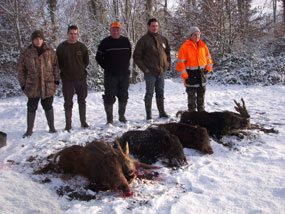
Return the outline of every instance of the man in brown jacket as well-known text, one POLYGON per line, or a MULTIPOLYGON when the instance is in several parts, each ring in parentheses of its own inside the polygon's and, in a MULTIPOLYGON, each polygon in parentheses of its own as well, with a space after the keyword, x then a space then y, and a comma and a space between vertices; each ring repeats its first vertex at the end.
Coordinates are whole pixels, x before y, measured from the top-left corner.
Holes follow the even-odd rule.
POLYGON ((41 104, 45 112, 46 117, 48 124, 50 133, 55 133, 56 131, 54 127, 54 116, 52 102, 53 104, 53 97, 59 84, 59 70, 56 55, 52 48, 44 42, 44 36, 42 31, 37 30, 32 33, 31 40, 32 38, 32 44, 21 54, 17 69, 18 75, 18 79, 22 90, 28 98, 27 109, 27 130, 23 137, 27 137, 32 135, 34 123, 36 112, 38 105, 39 100, 41 99, 41 104))
POLYGON ((147 22, 148 31, 145 35, 140 38, 136 45, 133 57, 136 64, 144 74, 146 85, 146 92, 144 100, 145 101, 146 117, 147 120, 152 120, 152 114, 151 109, 152 103, 152 99, 155 89, 156 95, 156 100, 157 106, 159 113, 159 118, 168 118, 168 116, 165 112, 164 107, 164 74, 170 67, 171 60, 170 55, 170 48, 168 44, 168 40, 157 32, 159 27, 158 22, 154 17, 147 22))
POLYGON ((86 82, 87 75, 86 68, 89 63, 89 56, 87 47, 82 43, 78 41, 78 27, 74 25, 68 26, 67 35, 68 39, 60 44, 57 48, 56 52, 58 59, 59 67, 61 71, 62 87, 64 99, 64 107, 65 111, 66 125, 65 130, 70 131, 71 127, 72 129, 71 123, 73 103, 73 97, 76 92, 78 100, 77 98, 79 108, 79 113, 81 125, 84 128, 90 127, 89 126, 86 121, 86 98, 88 93, 87 80, 86 82))

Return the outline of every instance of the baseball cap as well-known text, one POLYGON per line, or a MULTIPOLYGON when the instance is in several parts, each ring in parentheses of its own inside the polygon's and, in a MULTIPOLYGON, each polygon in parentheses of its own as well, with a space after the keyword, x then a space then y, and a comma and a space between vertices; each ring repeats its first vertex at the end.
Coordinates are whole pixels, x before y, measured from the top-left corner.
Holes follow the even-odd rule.
POLYGON ((112 22, 111 27, 112 28, 117 28, 115 27, 120 28, 121 28, 121 26, 119 22, 117 21, 114 22, 112 22))

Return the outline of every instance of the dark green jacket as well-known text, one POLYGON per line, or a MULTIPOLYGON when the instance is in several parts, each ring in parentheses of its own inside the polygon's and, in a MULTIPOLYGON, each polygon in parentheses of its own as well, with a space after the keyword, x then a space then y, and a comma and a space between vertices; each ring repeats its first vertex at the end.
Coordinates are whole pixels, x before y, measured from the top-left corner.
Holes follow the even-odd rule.
POLYGON ((140 39, 137 43, 134 52, 133 56, 135 63, 140 69, 140 70, 144 72, 149 68, 150 72, 157 76, 160 76, 170 68, 171 59, 170 56, 170 47, 169 47, 167 39, 161 35, 148 32, 148 33, 141 37, 140 39))
POLYGON ((77 42, 73 44, 66 42, 68 41, 63 41, 57 48, 56 52, 61 73, 60 73, 62 80, 76 81, 85 79, 87 75, 86 71, 86 67, 87 67, 89 63, 89 59, 88 50, 86 46, 82 43, 78 41, 77 42))

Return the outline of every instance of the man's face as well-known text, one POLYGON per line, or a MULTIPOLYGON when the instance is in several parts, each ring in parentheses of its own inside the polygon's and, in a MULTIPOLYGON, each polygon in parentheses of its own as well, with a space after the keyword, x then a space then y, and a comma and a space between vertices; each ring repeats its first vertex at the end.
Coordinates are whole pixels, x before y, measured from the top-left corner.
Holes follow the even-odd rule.
POLYGON ((33 44, 37 47, 41 47, 43 43, 43 39, 39 37, 38 37, 33 40, 33 44))
POLYGON ((151 22, 150 25, 147 25, 148 27, 149 32, 153 33, 157 33, 159 28, 158 22, 151 22))
POLYGON ((110 29, 110 33, 112 38, 116 39, 120 38, 120 36, 121 28, 117 27, 114 27, 110 29))
POLYGON ((196 42, 198 42, 200 39, 200 32, 198 31, 194 32, 190 35, 190 40, 196 42))
POLYGON ((70 29, 67 34, 68 38, 68 42, 71 43, 76 43, 77 42, 78 34, 78 30, 72 29, 70 29))

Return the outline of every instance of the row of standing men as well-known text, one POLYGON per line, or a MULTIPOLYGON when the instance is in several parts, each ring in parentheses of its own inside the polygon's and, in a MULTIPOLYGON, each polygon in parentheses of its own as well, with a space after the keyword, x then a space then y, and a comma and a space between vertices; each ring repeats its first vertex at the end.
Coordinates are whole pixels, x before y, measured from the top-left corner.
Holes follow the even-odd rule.
MULTIPOLYGON (((59 44, 55 52, 45 41, 43 32, 39 30, 34 31, 31 36, 32 44, 25 49, 20 57, 17 69, 19 83, 24 94, 28 97, 27 108, 27 130, 23 136, 24 137, 32 136, 37 107, 40 100, 45 113, 50 133, 55 133, 53 108, 52 104, 54 95, 58 87, 61 77, 64 102, 65 118, 66 124, 64 129, 70 132, 72 121, 73 95, 77 94, 81 126, 85 128, 89 127, 86 121, 86 99, 88 91, 87 82, 87 73, 86 69, 89 63, 88 49, 82 42, 78 41, 78 27, 74 25, 68 27, 67 34, 67 40, 59 44)), ((117 21, 110 24, 110 35, 100 42, 96 55, 96 61, 104 70, 104 92, 103 99, 107 120, 107 124, 113 124, 113 106, 117 97, 119 105, 118 112, 120 122, 126 123, 125 112, 128 99, 128 93, 130 72, 129 67, 132 54, 131 45, 128 38, 121 35, 121 24, 117 21)), ((159 27, 158 19, 152 18, 147 23, 147 33, 140 38, 136 45, 133 55, 134 62, 144 74, 146 86, 146 92, 144 98, 146 114, 146 120, 152 120, 152 99, 155 91, 156 96, 156 102, 160 118, 169 118, 164 109, 164 76, 166 71, 170 69, 171 63, 169 42, 165 37, 158 33, 159 27)), ((207 46, 204 42, 200 40, 200 31, 198 27, 191 27, 188 33, 189 37, 179 50, 176 68, 183 80, 188 96, 188 111, 205 111, 204 100, 206 88, 206 74, 211 72, 213 63, 207 46)))

